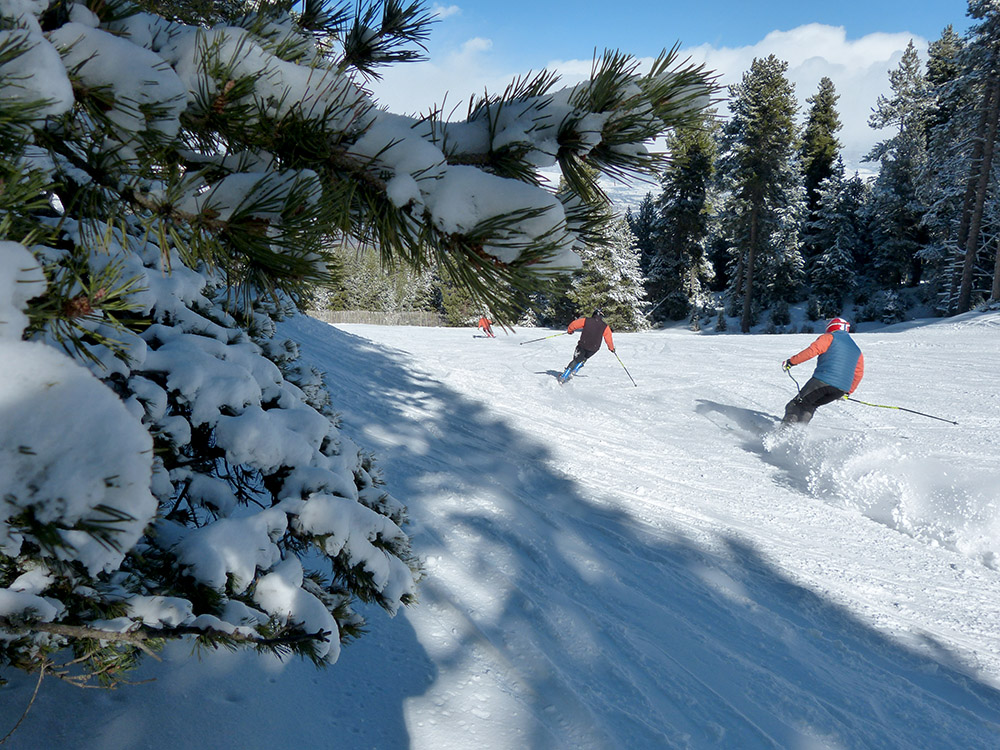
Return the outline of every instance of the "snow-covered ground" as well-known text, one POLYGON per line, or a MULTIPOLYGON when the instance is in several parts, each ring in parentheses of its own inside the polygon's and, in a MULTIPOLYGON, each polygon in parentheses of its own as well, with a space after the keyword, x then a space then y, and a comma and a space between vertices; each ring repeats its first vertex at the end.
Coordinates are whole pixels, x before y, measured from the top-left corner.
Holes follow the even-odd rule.
MULTIPOLYGON (((812 342, 814 335, 698 335, 681 329, 615 336, 621 363, 604 349, 567 386, 554 379, 571 357, 575 338, 532 329, 478 339, 471 330, 327 325, 302 317, 282 327, 329 376, 348 433, 377 453, 390 491, 409 505, 415 542, 427 565, 419 602, 393 619, 372 612, 371 631, 327 670, 223 653, 194 658, 176 646, 136 676, 157 681, 109 692, 80 691, 48 678, 23 723, 6 745, 12 748, 416 748, 421 750, 555 748, 996 748, 1000 737, 1000 313, 896 326, 856 335, 868 365, 857 398, 956 420, 957 425, 901 411, 840 402, 821 408, 809 428, 777 441, 767 435, 796 388, 779 363, 812 342)), ((17 675, 0 692, 0 735, 14 725, 30 698, 36 681, 17 675)), ((813 369, 809 362, 791 372, 802 384, 813 369)))

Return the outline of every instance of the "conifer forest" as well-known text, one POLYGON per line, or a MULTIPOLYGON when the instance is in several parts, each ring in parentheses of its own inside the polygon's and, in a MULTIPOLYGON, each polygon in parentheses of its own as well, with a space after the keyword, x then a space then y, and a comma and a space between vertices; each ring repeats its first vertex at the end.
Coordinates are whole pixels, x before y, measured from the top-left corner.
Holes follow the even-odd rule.
POLYGON ((763 323, 770 332, 789 331, 789 305, 805 304, 810 321, 851 311, 854 321, 899 322, 916 310, 947 317, 1000 299, 1000 249, 993 150, 999 106, 995 65, 1000 27, 993 3, 969 2, 970 31, 963 36, 946 27, 921 60, 911 41, 896 69, 888 72, 890 93, 873 102, 869 125, 887 134, 864 158, 878 176, 866 178, 847 172, 840 157, 838 97, 834 83, 824 76, 799 120, 795 94, 784 74, 788 65, 772 56, 757 60, 727 92, 728 116, 707 112, 700 126, 671 133, 671 161, 661 176, 661 191, 649 194, 627 217, 639 247, 647 301, 660 307, 652 312, 653 321, 710 318, 714 311, 738 318, 743 333, 763 323))

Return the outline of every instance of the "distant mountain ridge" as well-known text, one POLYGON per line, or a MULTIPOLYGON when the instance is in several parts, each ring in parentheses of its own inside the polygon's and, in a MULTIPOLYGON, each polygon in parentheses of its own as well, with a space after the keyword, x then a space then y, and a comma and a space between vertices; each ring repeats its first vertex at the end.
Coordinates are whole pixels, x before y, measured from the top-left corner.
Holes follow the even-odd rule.
POLYGON ((600 181, 600 186, 617 210, 623 215, 629 207, 635 212, 647 193, 652 193, 654 197, 661 191, 658 182, 642 182, 637 180, 630 183, 624 183, 606 178, 600 181))
MULTIPOLYGON (((660 191, 660 186, 657 180, 642 181, 637 179, 626 183, 607 177, 602 177, 599 181, 600 186, 610 200, 617 212, 624 214, 629 207, 635 211, 647 193, 652 193, 655 197, 660 191)), ((552 186, 558 185, 561 174, 557 166, 540 170, 552 186)))

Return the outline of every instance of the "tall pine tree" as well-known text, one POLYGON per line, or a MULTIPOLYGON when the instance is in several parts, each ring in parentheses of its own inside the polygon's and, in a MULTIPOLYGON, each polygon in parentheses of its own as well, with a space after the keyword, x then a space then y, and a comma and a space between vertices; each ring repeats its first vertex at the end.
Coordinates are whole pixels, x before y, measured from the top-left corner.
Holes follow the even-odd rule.
POLYGON ((844 178, 842 163, 838 160, 832 175, 820 184, 818 192, 818 203, 811 227, 818 252, 810 267, 810 282, 815 301, 815 314, 819 317, 832 317, 843 314, 844 303, 854 289, 857 269, 870 254, 864 218, 866 186, 857 174, 848 180, 844 178))
POLYGON ((801 166, 803 174, 807 208, 810 212, 816 209, 819 200, 818 191, 821 182, 834 174, 835 166, 841 146, 836 134, 842 127, 836 107, 839 97, 830 78, 824 76, 819 83, 817 92, 806 101, 810 105, 802 137, 801 154, 801 166))
POLYGON ((893 128, 893 135, 877 144, 865 159, 871 161, 879 161, 881 166, 873 190, 874 237, 876 250, 874 269, 877 280, 890 289, 903 285, 914 286, 920 282, 922 271, 921 252, 928 242, 928 233, 922 222, 926 210, 917 193, 926 160, 926 137, 932 94, 912 40, 905 50, 897 69, 889 72, 891 96, 880 96, 868 123, 874 129, 893 128))
POLYGON ((819 187, 822 182, 833 175, 841 146, 836 134, 842 127, 836 107, 839 97, 831 80, 824 76, 819 83, 817 92, 806 100, 810 106, 802 136, 801 161, 806 200, 806 226, 802 239, 803 253, 807 266, 818 250, 809 230, 819 203, 819 187))
POLYGON ((636 240, 636 244, 640 252, 640 269, 644 277, 648 275, 653 258, 656 253, 654 235, 657 218, 653 195, 647 192, 640 203, 637 210, 633 212, 631 206, 627 210, 625 216, 626 221, 636 240))
POLYGON ((995 3, 984 0, 970 0, 968 13, 977 23, 971 28, 963 60, 964 64, 960 82, 969 104, 966 110, 966 121, 975 122, 968 159, 967 175, 956 242, 960 263, 952 287, 953 311, 964 312, 972 307, 978 277, 989 284, 988 296, 993 300, 1000 299, 1000 246, 996 248, 992 268, 992 284, 988 281, 990 274, 985 269, 988 263, 983 247, 993 201, 988 200, 996 191, 994 168, 996 145, 1000 129, 1000 14, 995 3))
POLYGON ((962 75, 965 53, 965 42, 949 25, 944 29, 940 38, 929 45, 926 77, 932 88, 932 105, 929 113, 928 132, 928 157, 919 187, 919 197, 927 209, 923 220, 928 233, 928 242, 921 254, 926 270, 922 278, 932 284, 939 300, 938 307, 943 312, 956 308, 961 272, 961 259, 965 253, 958 250, 958 234, 969 182, 969 160, 971 153, 977 149, 974 139, 977 117, 973 100, 975 88, 962 75))
POLYGON ((582 251, 583 268, 575 274, 569 295, 580 315, 590 316, 595 309, 601 309, 606 322, 615 330, 634 331, 647 327, 643 311, 645 304, 645 293, 640 267, 640 256, 635 237, 623 216, 612 221, 605 233, 603 241, 596 243, 582 251))
POLYGON ((652 305, 651 314, 654 320, 680 320, 689 316, 693 308, 705 302, 705 284, 713 276, 706 255, 706 245, 711 217, 714 210, 713 195, 717 149, 718 124, 713 111, 694 126, 677 130, 668 137, 667 146, 672 158, 661 179, 662 191, 656 201, 657 216, 653 238, 654 254, 647 274, 646 289, 652 305))
POLYGON ((798 161, 799 138, 795 118, 797 107, 793 87, 785 75, 788 65, 772 55, 754 61, 740 83, 730 87, 732 116, 724 128, 719 170, 723 190, 728 194, 723 227, 733 253, 734 269, 728 292, 732 304, 739 304, 742 332, 749 332, 758 310, 773 303, 790 301, 801 281, 802 269, 798 231, 804 209, 802 179, 798 161))

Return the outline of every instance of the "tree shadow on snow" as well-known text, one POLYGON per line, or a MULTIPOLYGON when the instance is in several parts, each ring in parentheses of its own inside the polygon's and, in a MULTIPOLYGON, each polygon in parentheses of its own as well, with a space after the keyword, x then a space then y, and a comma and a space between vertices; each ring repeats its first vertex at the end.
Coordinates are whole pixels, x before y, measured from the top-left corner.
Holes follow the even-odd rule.
MULTIPOLYGON (((418 602, 405 616, 420 624, 419 664, 426 664, 422 649, 433 644, 433 665, 424 676, 426 691, 406 706, 411 736, 421 747, 446 735, 453 747, 593 748, 707 746, 750 748, 820 746, 900 748, 989 746, 1000 736, 1000 693, 968 675, 959 658, 942 646, 914 650, 877 632, 844 609, 786 578, 741 541, 725 538, 711 545, 651 526, 611 506, 561 472, 547 446, 518 432, 483 406, 420 373, 406 354, 307 319, 294 321, 293 334, 311 361, 338 364, 330 379, 347 434, 376 452, 390 491, 410 506, 415 546, 429 564, 418 602)), ((761 412, 702 401, 702 414, 724 416, 739 430, 758 435, 777 420, 761 412)))
MULTIPOLYGON (((324 365, 346 434, 375 452, 389 491, 409 506, 414 544, 428 565, 417 603, 394 619, 372 614, 372 632, 345 649, 340 663, 320 673, 305 664, 279 695, 274 711, 249 710, 238 704, 224 714, 225 697, 206 699, 200 684, 162 696, 163 711, 176 725, 187 714, 210 712, 220 721, 219 735, 206 738, 202 746, 231 747, 311 746, 349 748, 427 746, 446 738, 448 747, 518 748, 787 747, 988 747, 1000 736, 1000 693, 965 674, 959 659, 943 648, 918 652, 875 631, 840 607, 789 580, 746 545, 734 539, 697 540, 642 522, 562 474, 547 446, 521 434, 476 402, 421 374, 405 354, 312 320, 295 319, 282 332, 301 342, 306 359, 324 365), (238 744, 221 739, 227 722, 251 725, 256 739, 238 744), (351 652, 357 654, 356 671, 348 670, 351 652)), ((740 432, 766 427, 772 416, 704 401, 700 413, 732 422, 740 432)), ((102 696, 93 702, 106 712, 118 698, 102 696)), ((126 706, 136 688, 118 692, 126 706)), ((164 748, 186 745, 165 735, 164 748)), ((76 745, 80 747, 131 747, 137 744, 76 745)), ((59 707, 50 703, 43 715, 54 716, 59 707)), ((83 726, 101 726, 88 716, 83 726)))
MULTIPOLYGON (((149 659, 128 678, 140 684, 126 684, 114 690, 82 690, 47 675, 25 720, 4 745, 5 750, 38 750, 42 748, 72 748, 76 750, 178 750, 184 748, 348 748, 406 748, 409 740, 402 708, 406 698, 421 694, 436 677, 435 667, 421 647, 405 617, 390 619, 378 610, 366 613, 371 628, 363 637, 343 647, 338 663, 322 669, 295 657, 284 663, 248 652, 196 651, 189 645, 173 643, 164 650, 160 664, 149 659)), ((4 733, 12 727, 31 700, 37 676, 4 672, 10 683, 0 689, 0 725, 4 733)))

